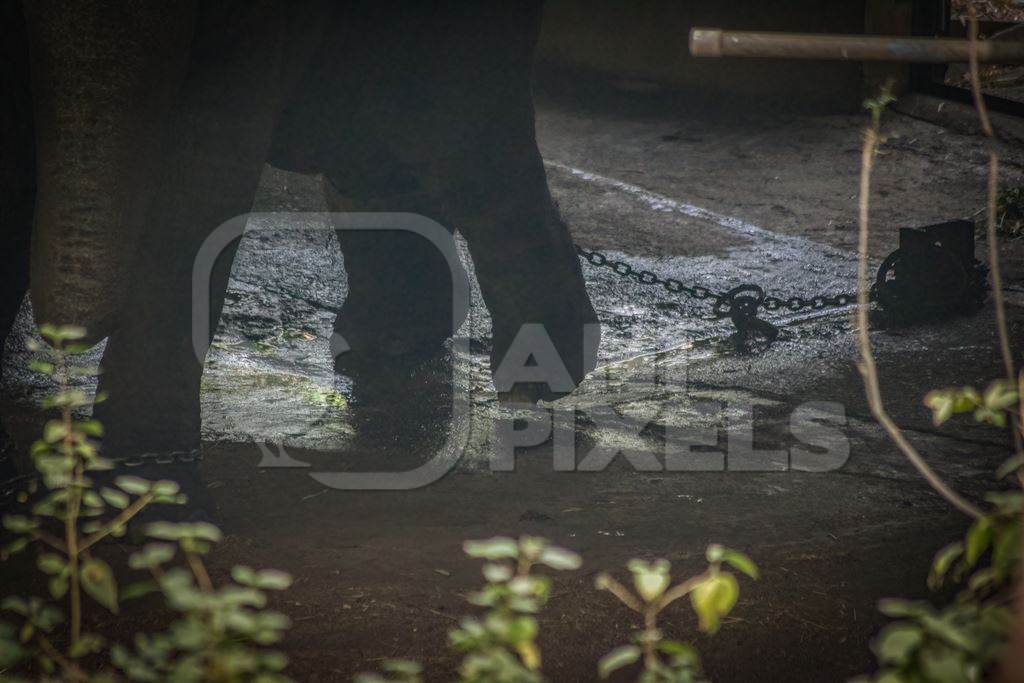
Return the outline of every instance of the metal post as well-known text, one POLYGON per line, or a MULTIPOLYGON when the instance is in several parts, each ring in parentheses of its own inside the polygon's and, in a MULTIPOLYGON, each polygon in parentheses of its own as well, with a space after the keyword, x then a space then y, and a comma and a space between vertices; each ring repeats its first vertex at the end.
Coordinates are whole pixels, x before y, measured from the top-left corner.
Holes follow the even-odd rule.
MULTIPOLYGON (((714 28, 694 28, 690 35, 690 52, 697 57, 743 57, 856 61, 882 61, 942 64, 969 61, 970 42, 966 40, 939 38, 921 38, 897 36, 877 36, 730 31, 714 28)), ((1024 43, 983 41, 978 46, 979 60, 984 63, 1024 64, 1024 43)))

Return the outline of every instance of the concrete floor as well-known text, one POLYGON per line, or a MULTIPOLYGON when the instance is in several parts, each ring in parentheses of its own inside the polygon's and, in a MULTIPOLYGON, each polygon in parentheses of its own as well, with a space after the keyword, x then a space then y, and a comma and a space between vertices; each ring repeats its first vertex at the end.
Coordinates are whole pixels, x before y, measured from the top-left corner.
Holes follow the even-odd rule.
MULTIPOLYGON (((287 569, 299 580, 278 605, 297 622, 286 643, 296 680, 341 680, 392 655, 424 660, 430 680, 444 680, 456 661, 444 648, 444 633, 467 608, 461 596, 480 581, 475 565, 459 557, 460 540, 503 533, 544 535, 584 554, 584 570, 556 581, 554 599, 541 621, 547 674, 554 681, 593 680, 596 658, 623 640, 636 621, 591 587, 595 572, 621 568, 628 557, 668 557, 683 572, 699 572, 704 545, 715 541, 747 551, 762 566, 762 581, 746 584, 734 617, 715 638, 695 637, 713 681, 838 681, 871 668, 869 640, 883 622, 873 606, 884 595, 923 595, 930 554, 960 533, 966 522, 925 486, 869 417, 856 368, 849 309, 772 318, 786 326, 778 343, 756 354, 738 354, 728 341, 729 323, 709 319, 707 305, 628 282, 587 265, 583 268, 605 331, 600 370, 557 407, 581 411, 572 441, 581 460, 595 447, 623 450, 605 472, 553 472, 551 443, 521 452, 513 472, 491 472, 492 422, 500 412, 488 387, 478 347, 466 358, 474 407, 467 454, 441 482, 409 493, 327 490, 304 470, 257 469, 261 451, 251 442, 271 442, 321 472, 355 467, 353 453, 394 462, 445 435, 437 423, 375 441, 361 437, 352 420, 349 382, 333 375, 326 349, 333 312, 344 296, 343 271, 329 232, 302 233, 272 227, 253 231, 240 250, 228 307, 204 383, 204 433, 209 442, 202 473, 228 539, 213 560, 219 572, 236 562, 287 569), (817 452, 798 460, 790 418, 803 405, 826 402, 841 407, 850 454, 839 464, 817 452), (726 471, 660 471, 675 429, 706 427, 729 456, 726 471), (652 385, 654 367, 670 378, 652 385)), ((777 296, 853 290, 857 172, 863 115, 806 116, 720 109, 689 96, 623 85, 541 92, 537 132, 554 193, 579 245, 607 251, 656 272, 721 290, 753 280, 777 296)), ((886 398, 895 418, 943 476, 971 497, 995 486, 992 473, 1007 451, 1003 434, 962 422, 934 429, 920 399, 931 387, 984 383, 1000 374, 991 306, 973 316, 911 329, 872 331, 886 398)), ((963 217, 982 207, 986 154, 967 113, 914 97, 886 117, 887 142, 878 162, 872 255, 877 261, 895 246, 896 229, 963 217)), ((257 205, 260 210, 322 209, 317 183, 268 169, 257 205)), ((45 388, 17 369, 26 356, 16 343, 5 370, 4 396, 28 398, 45 388)), ((1005 182, 1021 183, 1024 154, 1013 130, 1001 144, 1005 182)), ((682 604, 666 618, 665 629, 686 641, 694 636, 694 620, 682 604)), ((1024 248, 1005 245, 1008 282, 1024 280, 1024 248)), ((462 333, 486 343, 488 320, 478 301, 478 314, 462 333)), ((1020 339, 1023 300, 1011 292, 1013 337, 1020 339)))

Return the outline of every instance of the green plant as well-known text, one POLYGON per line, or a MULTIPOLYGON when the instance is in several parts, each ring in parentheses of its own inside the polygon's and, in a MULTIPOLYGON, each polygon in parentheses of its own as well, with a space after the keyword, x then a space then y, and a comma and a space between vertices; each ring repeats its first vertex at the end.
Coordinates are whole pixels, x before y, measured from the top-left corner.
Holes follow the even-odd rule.
MULTIPOLYGON (((1024 492, 1017 489, 989 492, 984 498, 991 506, 970 525, 963 539, 947 545, 935 555, 928 581, 930 589, 938 590, 950 584, 960 587, 950 604, 935 606, 926 601, 887 599, 880 602, 879 611, 895 620, 880 632, 873 645, 881 669, 874 677, 857 679, 879 683, 969 683, 988 680, 994 671, 1008 639, 1013 620, 1011 603, 1020 556, 1021 515, 1024 510, 1024 492)), ((972 413, 976 421, 1004 427, 1018 419, 1018 392, 1003 380, 997 380, 983 393, 972 387, 951 388, 930 392, 924 401, 932 409, 934 422, 940 426, 957 413, 972 413)), ((1019 485, 1022 459, 1019 455, 1007 460, 996 474, 1000 481, 1013 475, 1019 485)))
MULTIPOLYGON (((453 650, 465 654, 458 672, 460 683, 539 683, 544 680, 540 671, 541 653, 536 641, 539 628, 535 616, 547 602, 550 595, 551 581, 547 576, 535 574, 534 569, 539 565, 558 570, 574 570, 581 566, 581 558, 576 553, 550 544, 545 538, 523 536, 518 539, 501 537, 465 542, 462 548, 469 557, 486 560, 482 569, 486 584, 481 590, 470 594, 467 601, 487 610, 481 618, 469 617, 462 620, 460 627, 449 631, 449 641, 453 650)), ((406 660, 387 660, 382 667, 387 675, 364 674, 356 678, 357 683, 419 683, 420 665, 406 660)))
POLYGON ((132 681, 228 682, 257 680, 263 683, 287 682, 282 672, 289 662, 283 653, 265 648, 278 642, 291 623, 286 615, 266 609, 266 591, 286 590, 292 582, 290 575, 274 570, 256 571, 242 565, 232 569, 233 583, 215 587, 201 558, 221 536, 217 528, 206 523, 178 524, 157 522, 149 526, 147 535, 160 540, 146 546, 130 557, 130 566, 151 572, 152 580, 134 584, 131 588, 136 595, 159 591, 179 616, 164 633, 136 635, 133 650, 117 644, 111 649, 111 661, 132 681), (186 567, 166 567, 179 550, 186 567))
POLYGON ((617 648, 602 658, 598 665, 598 675, 604 679, 617 670, 642 660, 642 669, 637 679, 639 683, 693 683, 703 680, 699 655, 691 644, 665 638, 658 624, 659 614, 674 602, 688 595, 698 617, 700 631, 714 634, 739 598, 739 584, 735 575, 723 568, 723 563, 754 579, 758 578, 758 569, 752 560, 742 553, 712 543, 705 552, 709 567, 702 573, 671 587, 670 563, 662 558, 651 563, 635 559, 626 564, 632 575, 635 594, 608 574, 600 574, 596 581, 597 589, 611 591, 624 605, 643 616, 643 628, 634 634, 632 643, 617 648))
MULTIPOLYGON (((924 601, 886 600, 880 603, 881 612, 898 620, 883 628, 873 646, 880 665, 876 676, 857 679, 882 683, 968 683, 990 679, 999 664, 1010 666, 1012 680, 1020 679, 1022 658, 1003 656, 1014 620, 1010 609, 1019 577, 1015 576, 1020 556, 1020 520, 1024 505, 1022 464, 1024 460, 1024 406, 1020 403, 1024 376, 1016 375, 1007 322, 998 249, 999 198, 998 191, 999 154, 990 146, 986 220, 989 265, 1004 378, 993 382, 984 393, 970 387, 932 391, 924 399, 939 426, 956 414, 971 412, 977 421, 1011 429, 1015 454, 996 472, 1000 480, 1014 473, 1018 487, 990 493, 984 497, 991 507, 983 510, 956 492, 933 471, 884 410, 869 337, 866 306, 868 289, 867 270, 871 173, 878 147, 881 107, 871 106, 872 123, 865 132, 861 172, 859 237, 858 300, 861 305, 857 315, 860 367, 873 416, 936 492, 973 520, 963 540, 945 547, 935 556, 928 584, 935 590, 948 580, 962 587, 952 602, 937 608, 924 601)), ((973 1, 964 4, 969 19, 970 59, 970 80, 976 108, 986 139, 996 138, 982 94, 978 51, 978 12, 973 1)))
POLYGON ((581 558, 575 553, 549 544, 546 539, 522 535, 518 540, 502 537, 466 542, 462 548, 469 557, 486 560, 482 570, 486 583, 485 588, 468 596, 469 603, 487 609, 483 618, 465 618, 449 635, 452 648, 466 654, 459 670, 460 680, 464 683, 530 683, 543 680, 540 672, 541 654, 536 642, 538 626, 535 616, 550 599, 551 578, 532 572, 538 564, 557 570, 575 570, 581 565, 581 558))
POLYGON ((233 583, 216 589, 201 558, 222 535, 212 524, 150 523, 146 535, 156 540, 129 557, 129 568, 149 571, 150 579, 121 588, 111 566, 96 553, 105 538, 124 536, 128 525, 146 506, 159 503, 181 504, 187 502, 175 481, 148 481, 132 476, 115 476, 111 486, 99 485, 95 475, 113 468, 114 463, 101 456, 98 441, 104 430, 95 420, 76 418, 76 414, 92 404, 84 392, 71 386, 71 378, 96 374, 97 369, 72 367, 67 360, 87 348, 77 342, 85 336, 80 328, 43 325, 39 331, 49 344, 33 346, 41 355, 30 367, 53 377, 59 389, 42 406, 59 414, 44 425, 43 437, 32 446, 32 457, 45 489, 37 501, 26 502, 27 513, 3 516, 3 527, 16 537, 0 550, 3 560, 32 546, 42 546, 35 565, 46 576, 49 596, 7 596, 0 607, 17 618, 14 623, 0 623, 0 676, 8 678, 14 670, 30 670, 33 663, 44 675, 43 680, 114 681, 124 677, 140 681, 281 681, 286 658, 264 647, 278 641, 289 620, 283 615, 265 610, 266 590, 287 589, 291 578, 280 572, 234 568, 233 583), (102 635, 83 631, 84 596, 113 613, 118 613, 124 601, 158 591, 178 617, 164 633, 136 635, 133 649, 108 643, 102 635), (168 566, 180 554, 184 567, 168 566))
POLYGON ((23 515, 5 515, 2 525, 17 538, 3 547, 4 559, 35 543, 45 547, 36 560, 39 570, 48 576, 49 598, 7 596, 0 607, 20 617, 21 623, 17 630, 9 625, 0 634, 0 667, 8 668, 25 659, 32 659, 48 674, 59 671, 62 678, 79 681, 89 678, 80 665, 81 658, 104 650, 104 638, 82 630, 83 593, 115 614, 119 608, 118 586, 110 566, 94 553, 96 544, 108 536, 123 536, 130 520, 149 504, 183 502, 176 483, 168 481, 149 482, 133 477, 116 477, 113 487, 95 487, 92 477, 97 472, 112 469, 112 463, 101 457, 96 440, 102 436, 102 427, 97 421, 76 419, 74 413, 92 404, 84 392, 70 386, 70 378, 97 373, 95 368, 73 368, 67 358, 86 349, 76 341, 85 336, 80 328, 43 325, 39 331, 49 344, 33 346, 43 354, 31 363, 32 369, 52 376, 59 387, 55 395, 44 400, 44 408, 57 410, 58 416, 45 424, 42 438, 34 443, 30 454, 48 492, 23 515), (60 649, 56 641, 56 627, 66 621, 65 611, 55 605, 60 601, 67 603, 67 634, 60 649))

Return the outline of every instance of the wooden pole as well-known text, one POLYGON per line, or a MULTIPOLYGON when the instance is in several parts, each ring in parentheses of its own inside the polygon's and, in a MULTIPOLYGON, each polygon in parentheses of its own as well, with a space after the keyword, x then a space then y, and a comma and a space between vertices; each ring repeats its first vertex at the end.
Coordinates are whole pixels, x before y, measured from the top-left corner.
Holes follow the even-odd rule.
MULTIPOLYGON (((696 57, 739 57, 863 61, 934 63, 969 62, 969 40, 937 38, 920 38, 893 36, 876 36, 730 31, 714 28, 694 28, 690 35, 690 53, 696 57)), ((1024 64, 1024 42, 1007 42, 983 41, 978 46, 979 61, 985 63, 1024 64)))

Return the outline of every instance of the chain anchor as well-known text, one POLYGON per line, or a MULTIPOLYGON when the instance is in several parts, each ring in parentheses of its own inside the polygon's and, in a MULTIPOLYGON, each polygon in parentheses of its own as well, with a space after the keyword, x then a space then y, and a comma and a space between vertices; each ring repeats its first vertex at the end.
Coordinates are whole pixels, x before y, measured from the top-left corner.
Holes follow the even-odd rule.
POLYGON ((713 307, 713 315, 718 319, 729 318, 736 328, 736 342, 743 347, 752 336, 764 338, 769 344, 775 341, 779 334, 779 328, 773 324, 756 316, 765 301, 766 294, 762 287, 755 284, 742 284, 718 296, 713 307))

